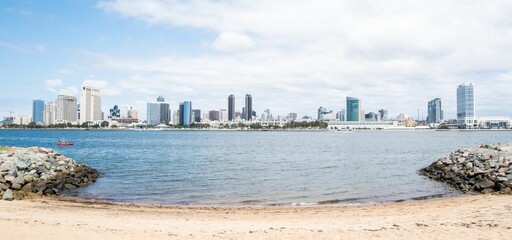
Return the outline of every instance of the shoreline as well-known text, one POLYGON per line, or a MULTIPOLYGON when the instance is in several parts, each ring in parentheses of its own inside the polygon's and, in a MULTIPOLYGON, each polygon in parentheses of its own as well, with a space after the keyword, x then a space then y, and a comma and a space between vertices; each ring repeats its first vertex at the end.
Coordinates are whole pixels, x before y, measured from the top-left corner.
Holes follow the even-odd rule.
POLYGON ((463 195, 422 200, 363 205, 335 206, 326 205, 306 206, 197 206, 183 205, 171 206, 126 204, 67 198, 47 198, 18 201, 0 201, 0 228, 9 229, 1 234, 6 238, 27 239, 40 238, 63 239, 138 239, 142 238, 159 239, 179 238, 184 239, 298 239, 332 239, 336 238, 351 239, 444 239, 448 238, 467 239, 508 239, 512 233, 512 199, 509 195, 463 195))

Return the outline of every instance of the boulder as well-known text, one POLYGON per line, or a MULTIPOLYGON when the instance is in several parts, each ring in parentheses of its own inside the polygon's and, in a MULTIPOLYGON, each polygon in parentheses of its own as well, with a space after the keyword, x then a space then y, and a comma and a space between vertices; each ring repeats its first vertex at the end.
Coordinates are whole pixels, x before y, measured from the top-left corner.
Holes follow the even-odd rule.
POLYGON ((9 189, 5 191, 3 195, 2 200, 5 200, 10 201, 14 200, 14 195, 11 189, 9 189))

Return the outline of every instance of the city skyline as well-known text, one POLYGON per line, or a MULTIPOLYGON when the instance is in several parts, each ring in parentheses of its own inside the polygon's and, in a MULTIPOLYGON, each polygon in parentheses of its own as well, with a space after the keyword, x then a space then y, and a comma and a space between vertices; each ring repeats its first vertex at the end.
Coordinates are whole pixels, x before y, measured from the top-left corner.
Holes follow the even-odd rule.
MULTIPOLYGON (((512 39, 507 38, 509 5, 499 1, 490 4, 470 2, 463 5, 451 3, 436 4, 419 1, 408 2, 364 3, 356 1, 318 3, 312 7, 305 2, 245 2, 227 3, 206 1, 204 8, 185 1, 59 1, 48 3, 25 1, 3 1, 0 6, 0 81, 4 83, 0 104, 0 116, 9 116, 9 112, 31 115, 31 100, 53 101, 61 88, 71 88, 77 97, 82 82, 87 81, 102 88, 102 109, 104 113, 114 105, 138 108, 141 116, 146 116, 145 104, 160 95, 165 96, 172 107, 185 99, 193 100, 195 108, 207 111, 225 107, 225 95, 233 94, 241 100, 246 92, 256 97, 254 108, 258 114, 268 108, 277 116, 295 112, 300 116, 314 116, 319 105, 338 111, 344 104, 346 96, 357 96, 364 104, 364 110, 373 112, 384 107, 392 117, 403 112, 415 117, 419 108, 421 120, 427 117, 427 101, 441 97, 446 119, 456 119, 456 94, 452 87, 471 82, 478 88, 474 106, 482 116, 512 116, 512 96, 507 92, 512 86, 512 57, 508 53, 512 48, 512 39), (266 21, 252 21, 242 16, 255 16, 266 21), (275 12, 276 4, 286 10, 275 12), (360 9, 372 14, 360 14, 360 9), (177 13, 175 6, 184 10, 177 13)), ((244 102, 239 100, 235 106, 243 106, 244 102)))

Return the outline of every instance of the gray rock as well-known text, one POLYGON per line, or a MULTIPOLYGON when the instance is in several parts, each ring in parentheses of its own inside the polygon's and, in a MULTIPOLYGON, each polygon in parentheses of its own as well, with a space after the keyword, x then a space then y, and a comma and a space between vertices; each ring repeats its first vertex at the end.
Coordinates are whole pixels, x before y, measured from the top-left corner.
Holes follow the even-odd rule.
POLYGON ((2 200, 5 200, 10 201, 14 200, 14 195, 11 189, 9 189, 5 191, 3 195, 2 200))
POLYGON ((15 178, 15 177, 11 175, 7 175, 3 178, 8 182, 12 182, 15 178))
POLYGON ((22 185, 17 183, 13 183, 11 186, 12 189, 16 190, 20 190, 22 187, 22 185))
POLYGON ((31 175, 24 175, 23 178, 25 182, 32 182, 33 180, 33 176, 31 175))
POLYGON ((4 183, 0 183, 0 189, 3 191, 5 191, 10 188, 5 184, 4 183))
POLYGON ((15 179, 13 179, 12 183, 15 184, 17 184, 24 185, 25 183, 24 177, 22 175, 18 175, 15 179))
POLYGON ((501 176, 497 176, 496 179, 497 182, 504 182, 508 181, 508 178, 506 177, 501 176))
POLYGON ((10 175, 14 177, 17 177, 18 173, 16 169, 11 169, 10 171, 9 169, 8 175, 10 175))

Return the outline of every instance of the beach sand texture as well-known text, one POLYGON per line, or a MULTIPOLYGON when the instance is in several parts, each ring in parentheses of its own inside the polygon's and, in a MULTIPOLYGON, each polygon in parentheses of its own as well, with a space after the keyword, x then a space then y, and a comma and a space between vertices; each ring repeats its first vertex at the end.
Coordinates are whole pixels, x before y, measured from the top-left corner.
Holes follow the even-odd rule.
POLYGON ((464 195, 455 197, 385 204, 350 206, 278 207, 224 207, 176 206, 164 207, 116 204, 82 200, 72 201, 47 198, 21 201, 0 201, 0 225, 2 239, 512 239, 512 200, 511 196, 487 195, 464 195))

